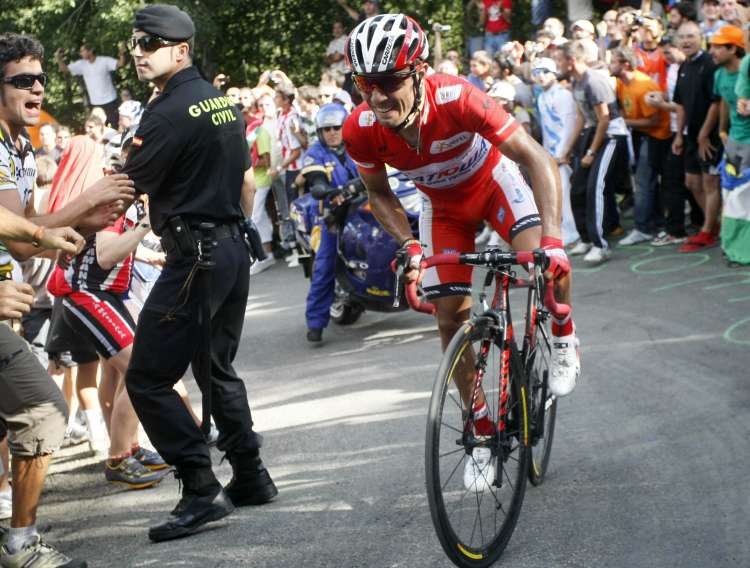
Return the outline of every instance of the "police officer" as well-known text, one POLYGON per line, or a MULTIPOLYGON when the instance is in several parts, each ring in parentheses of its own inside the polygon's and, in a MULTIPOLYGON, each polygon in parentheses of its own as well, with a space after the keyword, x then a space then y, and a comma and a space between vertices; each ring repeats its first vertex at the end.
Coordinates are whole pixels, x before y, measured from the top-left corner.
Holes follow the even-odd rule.
POLYGON ((150 540, 163 541, 188 535, 204 524, 229 515, 236 506, 266 503, 278 493, 258 454, 262 438, 254 432, 245 387, 232 365, 241 335, 248 293, 250 257, 241 221, 245 216, 239 203, 252 203, 253 183, 241 114, 227 97, 202 78, 192 63, 195 27, 189 15, 172 5, 149 5, 136 13, 130 45, 139 80, 152 82, 162 93, 150 102, 140 122, 124 169, 135 183, 136 191, 149 195, 151 223, 166 252, 166 264, 141 312, 126 382, 134 407, 149 437, 164 459, 175 467, 183 485, 183 496, 168 521, 149 530, 150 540), (211 410, 219 430, 218 448, 226 453, 234 471, 231 481, 224 490, 212 472, 209 450, 204 438, 173 387, 192 362, 194 373, 201 356, 203 300, 210 300, 211 355, 210 374, 211 410), (212 281, 208 291, 197 284, 205 253, 214 243, 212 281))
MULTIPOLYGON (((343 106, 332 102, 321 107, 316 116, 315 123, 319 140, 313 144, 304 156, 302 174, 313 195, 329 194, 326 200, 331 205, 335 206, 341 203, 341 195, 330 195, 329 191, 342 186, 350 180, 358 178, 357 167, 345 151, 343 143, 342 128, 348 114, 343 106)), ((334 298, 336 257, 337 257, 337 234, 328 230, 324 222, 321 226, 320 244, 316 253, 306 307, 307 333, 307 340, 313 343, 322 342, 322 331, 327 326, 330 316, 329 311, 334 298)))

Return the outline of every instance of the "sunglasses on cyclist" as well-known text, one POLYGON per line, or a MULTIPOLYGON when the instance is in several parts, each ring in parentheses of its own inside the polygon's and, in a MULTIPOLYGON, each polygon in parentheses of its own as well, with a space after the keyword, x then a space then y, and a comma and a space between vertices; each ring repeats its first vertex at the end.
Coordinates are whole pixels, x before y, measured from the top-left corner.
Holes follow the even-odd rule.
POLYGON ((183 42, 175 41, 169 41, 157 36, 148 35, 144 35, 139 37, 131 37, 129 40, 128 45, 131 52, 135 50, 136 46, 140 47, 142 52, 153 52, 163 47, 177 45, 183 42))
POLYGON ((341 130, 343 128, 340 126, 330 126, 326 127, 323 127, 320 129, 324 132, 328 132, 335 131, 337 132, 341 130))
POLYGON ((417 71, 411 71, 404 74, 398 74, 379 76, 373 76, 353 75, 353 81, 360 92, 369 94, 376 88, 386 94, 390 94, 398 90, 402 85, 405 80, 414 75, 417 71))
POLYGON ((20 74, 4 78, 2 83, 10 84, 17 89, 26 90, 31 90, 36 82, 40 83, 42 87, 45 87, 48 79, 47 73, 35 74, 27 74, 20 74))

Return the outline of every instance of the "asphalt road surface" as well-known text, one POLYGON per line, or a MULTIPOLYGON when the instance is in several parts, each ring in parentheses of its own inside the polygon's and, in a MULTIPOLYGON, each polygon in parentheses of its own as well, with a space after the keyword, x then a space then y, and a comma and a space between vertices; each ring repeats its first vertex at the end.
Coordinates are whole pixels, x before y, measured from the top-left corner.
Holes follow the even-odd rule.
MULTIPOLYGON (((727 268, 718 250, 681 256, 674 250, 638 246, 617 251, 612 261, 597 269, 586 269, 576 260, 574 314, 582 344, 583 377, 573 395, 561 401, 549 475, 542 488, 529 487, 516 531, 498 566, 540 567, 708 568, 750 567, 750 268, 727 268)), ((262 457, 280 489, 279 498, 264 507, 246 508, 189 539, 155 545, 147 541, 147 527, 161 521, 178 499, 178 483, 170 477, 155 489, 133 493, 105 484, 102 465, 85 458, 86 445, 63 451, 54 463, 40 510, 40 522, 47 539, 93 566, 402 567, 448 566, 431 524, 424 484, 424 445, 426 408, 439 358, 439 345, 432 318, 414 313, 387 315, 366 313, 355 326, 328 328, 322 348, 310 348, 305 342, 304 303, 307 286, 301 271, 280 263, 253 279, 237 369, 246 381, 257 429, 266 437, 262 457)), ((228 481, 231 468, 214 453, 219 479, 228 481)), ((192 379, 189 383, 196 406, 200 401, 192 379)))

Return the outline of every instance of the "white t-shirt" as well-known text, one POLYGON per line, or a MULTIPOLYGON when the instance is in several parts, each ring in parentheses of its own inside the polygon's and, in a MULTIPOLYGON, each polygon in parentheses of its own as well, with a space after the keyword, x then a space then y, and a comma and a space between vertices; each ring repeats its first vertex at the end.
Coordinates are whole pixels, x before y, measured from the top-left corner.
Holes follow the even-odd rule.
POLYGON ((93 62, 81 59, 69 64, 68 67, 72 75, 77 76, 83 76, 84 81, 88 93, 89 101, 92 106, 98 106, 110 103, 117 99, 117 94, 110 73, 114 72, 117 68, 117 60, 113 58, 104 56, 97 56, 93 62))
POLYGON ((555 158, 560 158, 570 139, 574 134, 577 113, 575 98, 569 90, 555 84, 547 90, 540 92, 537 101, 539 113, 539 119, 542 130, 544 148, 548 150, 555 158))
MULTIPOLYGON (((339 53, 343 56, 345 52, 346 35, 343 35, 338 38, 333 39, 329 44, 326 50, 325 54, 330 55, 335 53, 339 53)), ((332 71, 339 71, 342 73, 346 73, 347 69, 344 57, 340 60, 330 65, 329 68, 332 71)))
MULTIPOLYGON (((295 149, 302 148, 301 144, 292 131, 292 124, 301 125, 299 116, 293 107, 285 114, 280 114, 278 118, 278 125, 279 139, 281 144, 282 156, 282 160, 286 160, 287 158, 295 149)), ((287 170, 294 171, 301 169, 301 160, 302 154, 300 157, 289 164, 287 170)))

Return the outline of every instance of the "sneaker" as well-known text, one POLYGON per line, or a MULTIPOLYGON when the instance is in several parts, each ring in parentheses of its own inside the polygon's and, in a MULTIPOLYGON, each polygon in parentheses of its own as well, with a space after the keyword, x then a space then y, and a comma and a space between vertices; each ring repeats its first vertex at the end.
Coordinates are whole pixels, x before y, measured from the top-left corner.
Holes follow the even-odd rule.
POLYGON ((576 385, 577 380, 580 375, 580 359, 578 345, 578 340, 574 333, 570 335, 552 338, 551 373, 550 371, 549 386, 550 390, 555 396, 560 397, 566 396, 572 392, 576 385))
POLYGON ((54 568, 58 567, 71 568, 87 568, 87 562, 68 557, 51 546, 43 542, 40 536, 38 534, 20 550, 12 555, 5 544, 0 550, 0 565, 3 568, 54 568))
POLYGON ((697 234, 687 238, 685 243, 678 249, 679 252, 684 253, 700 251, 701 250, 714 247, 718 245, 718 241, 715 236, 707 232, 701 231, 697 234))
POLYGON ((170 472, 169 468, 156 471, 152 471, 146 468, 142 463, 131 456, 122 459, 116 464, 111 460, 107 460, 105 467, 105 476, 108 482, 123 484, 131 489, 142 489, 154 486, 160 482, 170 472))
POLYGON ((603 263, 610 259, 611 255, 611 251, 609 248, 605 249, 597 247, 592 246, 588 253, 584 256, 583 261, 591 265, 598 265, 603 263))
POLYGON ((581 241, 579 241, 569 249, 568 254, 571 256, 584 255, 589 252, 592 247, 592 244, 581 241))
POLYGON ((157 452, 144 448, 139 446, 137 450, 133 452, 132 457, 138 461, 147 469, 151 471, 157 471, 169 468, 170 467, 157 452))
POLYGON ((307 341, 313 343, 320 343, 322 340, 322 328, 310 328, 307 332, 307 341))
POLYGON ((88 431, 87 431, 86 427, 74 421, 71 424, 66 431, 62 445, 63 448, 75 446, 83 443, 89 441, 88 431))
POLYGON ((638 229, 632 229, 629 234, 619 241, 620 246, 629 246, 643 242, 651 241, 653 239, 653 235, 639 231, 638 229))
POLYGON ((677 237, 670 234, 664 231, 662 231, 649 243, 653 246, 659 247, 663 246, 681 244, 686 241, 686 237, 677 237))
POLYGON ((296 267, 300 266, 299 261, 299 256, 296 250, 294 250, 291 255, 289 255, 286 259, 289 268, 296 268, 296 267))
POLYGON ((492 463, 492 454, 490 449, 485 447, 475 447, 471 455, 467 455, 464 472, 464 485, 467 490, 479 493, 489 489, 494 480, 495 474, 495 469, 492 463))
POLYGON ((256 260, 250 268, 250 275, 256 275, 260 273, 269 268, 276 263, 276 259, 270 254, 263 260, 256 260))

